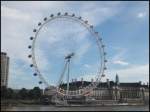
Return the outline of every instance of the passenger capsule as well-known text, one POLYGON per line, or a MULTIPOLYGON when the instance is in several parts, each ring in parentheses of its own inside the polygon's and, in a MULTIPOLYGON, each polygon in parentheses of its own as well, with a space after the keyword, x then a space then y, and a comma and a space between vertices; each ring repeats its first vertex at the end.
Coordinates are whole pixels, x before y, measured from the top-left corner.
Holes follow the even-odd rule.
POLYGON ((89 27, 93 29, 93 25, 89 25, 91 26, 89 27))
POLYGON ((104 67, 104 71, 105 70, 108 68, 104 67))
POLYGON ((35 76, 37 76, 37 73, 32 74, 35 76))
POLYGON ((33 32, 36 32, 38 30, 34 29, 33 32))
POLYGON ((105 77, 105 74, 100 75, 103 77, 105 77))
POLYGON ((102 45, 103 49, 105 46, 106 45, 102 45))
POLYGON ((65 15, 66 16, 69 14, 66 12, 65 15))
POLYGON ((102 38, 99 38, 100 41, 102 41, 102 38))
POLYGON ((85 21, 86 25, 88 22, 89 21, 85 21))
POLYGON ((107 60, 104 60, 104 62, 107 62, 107 60))
POLYGON ((60 16, 62 14, 60 12, 56 15, 60 16))
POLYGON ((82 17, 79 17, 80 20, 82 17))
POLYGON ((54 17, 53 13, 52 15, 51 13, 50 17, 54 17))
POLYGON ((74 15, 76 14, 72 14, 72 17, 76 16, 74 15))
POLYGON ((42 81, 39 81, 39 84, 42 84, 42 81))
POLYGON ((29 45, 28 48, 31 49, 31 45, 29 45))
POLYGON ((45 17, 44 20, 45 22, 47 19, 47 17, 45 17))
POLYGON ((31 56, 33 55, 28 55, 29 58, 33 57, 31 56))
POLYGON ((95 32, 95 34, 98 34, 98 32, 95 32))
POLYGON ((33 37, 30 37, 30 40, 33 40, 33 37))
POLYGON ((33 67, 33 64, 30 64, 30 67, 33 67))
POLYGON ((41 22, 39 22, 38 25, 39 27, 41 24, 41 22))

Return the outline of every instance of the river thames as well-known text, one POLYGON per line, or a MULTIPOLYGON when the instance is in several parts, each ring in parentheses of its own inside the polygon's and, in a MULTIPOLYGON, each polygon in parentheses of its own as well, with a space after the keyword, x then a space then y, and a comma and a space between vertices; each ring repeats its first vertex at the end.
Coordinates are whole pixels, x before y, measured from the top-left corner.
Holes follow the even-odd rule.
POLYGON ((52 105, 48 106, 42 106, 44 105, 39 106, 35 105, 36 106, 22 106, 12 107, 8 107, 4 109, 4 108, 1 110, 6 111, 149 111, 149 105, 143 106, 110 106, 104 107, 106 106, 96 107, 62 107, 50 106, 52 105))

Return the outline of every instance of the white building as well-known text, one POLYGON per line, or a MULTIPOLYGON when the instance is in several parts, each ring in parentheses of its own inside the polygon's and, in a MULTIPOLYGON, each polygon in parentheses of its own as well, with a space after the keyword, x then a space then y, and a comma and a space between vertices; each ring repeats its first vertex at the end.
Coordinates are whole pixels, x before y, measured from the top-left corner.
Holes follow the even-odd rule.
POLYGON ((45 95, 51 95, 49 96, 53 95, 52 96, 56 94, 56 87, 52 86, 51 86, 47 88, 46 88, 44 92, 45 95))

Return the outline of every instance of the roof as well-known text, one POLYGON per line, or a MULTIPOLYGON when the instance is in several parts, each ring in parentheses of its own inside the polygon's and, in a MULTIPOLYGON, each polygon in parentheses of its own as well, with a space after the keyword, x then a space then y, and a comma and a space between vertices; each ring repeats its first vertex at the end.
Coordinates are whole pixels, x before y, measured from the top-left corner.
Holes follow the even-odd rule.
MULTIPOLYGON (((82 81, 84 82, 80 81, 75 82, 69 83, 70 89, 77 89, 82 86, 83 87, 85 87, 89 85, 90 84, 92 83, 88 81, 82 81)), ((129 82, 125 83, 121 83, 120 82, 119 87, 145 87, 147 86, 142 86, 139 82, 127 83, 129 82)), ((107 88, 108 86, 107 82, 102 82, 98 84, 97 87, 100 88, 107 88)), ((110 87, 111 88, 117 84, 113 81, 109 81, 110 87)), ((66 88, 67 85, 65 84, 67 83, 61 85, 62 88, 66 88)))
POLYGON ((134 82, 136 83, 120 83, 120 85, 118 86, 123 87, 141 87, 141 84, 138 82, 134 82))

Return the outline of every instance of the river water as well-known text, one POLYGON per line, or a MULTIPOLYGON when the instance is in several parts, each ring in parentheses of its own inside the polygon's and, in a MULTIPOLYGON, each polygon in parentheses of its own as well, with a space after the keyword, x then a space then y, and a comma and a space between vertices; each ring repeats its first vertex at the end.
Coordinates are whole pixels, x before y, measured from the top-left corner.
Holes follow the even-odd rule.
MULTIPOLYGON (((107 107, 109 106, 105 107, 104 106, 98 107, 62 107, 50 106, 46 106, 40 105, 42 106, 24 106, 20 107, 22 106, 15 107, 11 107, 5 108, 5 111, 149 111, 149 105, 143 106, 111 106, 107 107)), ((3 109, 4 111, 4 108, 3 109)))

